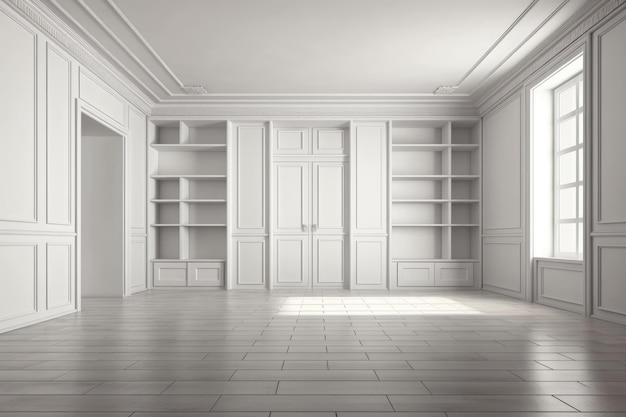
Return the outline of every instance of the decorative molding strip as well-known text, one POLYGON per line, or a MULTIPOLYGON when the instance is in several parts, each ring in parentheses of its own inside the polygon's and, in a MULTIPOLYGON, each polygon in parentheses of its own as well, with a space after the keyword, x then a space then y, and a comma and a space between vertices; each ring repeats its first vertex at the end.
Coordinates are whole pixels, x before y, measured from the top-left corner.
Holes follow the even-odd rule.
POLYGON ((21 236, 48 236, 71 237, 76 237, 77 233, 73 232, 53 231, 31 230, 13 230, 8 229, 4 230, 0 230, 0 235, 21 236))
POLYGON ((355 118, 362 117, 386 119, 393 118, 439 117, 468 117, 477 116, 476 108, 470 105, 447 105, 440 103, 436 105, 427 104, 388 105, 390 106, 360 104, 350 105, 329 104, 291 105, 287 104, 267 105, 211 105, 179 106, 166 106, 158 105, 152 109, 152 116, 159 116, 182 117, 186 116, 236 118, 254 117, 258 118, 291 117, 301 117, 308 118, 319 117, 342 118, 355 118))
POLYGON ((582 16, 578 15, 579 20, 568 30, 563 34, 557 30, 554 35, 549 38, 536 49, 536 58, 530 62, 524 61, 509 72, 510 76, 483 94, 475 98, 475 102, 479 110, 479 114, 483 115, 487 113, 514 90, 518 88, 536 72, 581 37, 587 34, 599 23, 621 6, 626 4, 626 0, 604 0, 595 2, 595 7, 582 16))
POLYGON ((2 0, 17 11, 31 23, 59 45, 77 60, 79 64, 84 66, 99 77, 132 104, 149 114, 154 101, 135 88, 133 83, 123 80, 123 76, 116 70, 90 46, 55 16, 51 13, 46 11, 42 0, 2 0))

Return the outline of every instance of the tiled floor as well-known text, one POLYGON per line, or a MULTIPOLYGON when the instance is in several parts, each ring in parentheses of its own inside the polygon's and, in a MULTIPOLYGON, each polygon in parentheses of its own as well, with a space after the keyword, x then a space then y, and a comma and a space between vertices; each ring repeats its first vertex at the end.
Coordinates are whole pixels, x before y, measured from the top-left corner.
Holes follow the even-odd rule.
POLYGON ((260 291, 164 290, 142 293, 123 300, 84 300, 83 312, 0 335, 0 416, 199 417, 358 417, 476 417, 480 416, 539 417, 626 417, 626 327, 478 291, 354 292, 337 290, 264 292, 260 291))

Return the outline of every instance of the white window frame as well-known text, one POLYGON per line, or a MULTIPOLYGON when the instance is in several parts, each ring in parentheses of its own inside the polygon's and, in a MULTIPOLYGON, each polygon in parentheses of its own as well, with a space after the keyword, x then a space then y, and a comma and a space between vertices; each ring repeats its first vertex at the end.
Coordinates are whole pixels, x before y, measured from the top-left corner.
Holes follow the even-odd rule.
POLYGON ((583 89, 583 74, 579 73, 554 89, 554 151, 553 155, 554 167, 554 201, 554 253, 555 257, 582 259, 584 243, 583 236, 584 230, 584 203, 581 207, 580 201, 584 199, 584 182, 583 177, 584 153, 584 128, 581 128, 581 122, 584 126, 584 103, 582 99, 583 89), (575 181, 562 185, 560 183, 560 160, 562 156, 571 153, 575 154, 576 165, 575 181), (562 190, 576 188, 575 217, 566 219, 560 218, 560 209, 561 205, 560 194, 562 190), (560 151, 560 124, 575 117, 576 133, 576 144, 560 151), (564 224, 575 224, 576 233, 575 252, 561 252, 560 247, 561 237, 560 226, 564 224), (560 99, 560 93, 573 86, 576 90, 576 104, 575 109, 559 117, 560 99))

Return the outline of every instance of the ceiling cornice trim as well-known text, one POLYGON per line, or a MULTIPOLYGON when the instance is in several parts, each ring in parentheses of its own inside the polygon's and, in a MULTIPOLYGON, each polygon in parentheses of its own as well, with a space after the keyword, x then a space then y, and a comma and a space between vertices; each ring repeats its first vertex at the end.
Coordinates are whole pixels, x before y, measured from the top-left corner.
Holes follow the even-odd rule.
POLYGON ((63 22, 46 8, 41 0, 2 0, 23 16, 28 21, 65 50, 83 66, 97 76, 132 104, 149 114, 155 102, 135 87, 135 84, 128 80, 121 74, 104 58, 63 22))
POLYGON ((338 104, 334 103, 316 104, 290 104, 214 105, 201 104, 197 105, 163 105, 157 104, 152 111, 152 117, 182 117, 186 116, 205 117, 238 118, 274 118, 279 117, 320 118, 339 118, 346 119, 364 117, 369 118, 408 118, 431 117, 477 117, 477 109, 471 104, 464 105, 457 103, 444 102, 434 103, 391 104, 338 104))
POLYGON ((514 90, 518 88, 537 71, 593 29, 599 23, 619 8, 626 4, 626 0, 602 0, 593 7, 584 10, 565 23, 564 27, 570 27, 566 32, 557 31, 533 52, 535 58, 531 61, 525 61, 514 68, 508 73, 510 74, 494 87, 479 95, 474 101, 480 115, 484 115, 496 106, 514 90), (574 24, 569 26, 575 18, 574 24))

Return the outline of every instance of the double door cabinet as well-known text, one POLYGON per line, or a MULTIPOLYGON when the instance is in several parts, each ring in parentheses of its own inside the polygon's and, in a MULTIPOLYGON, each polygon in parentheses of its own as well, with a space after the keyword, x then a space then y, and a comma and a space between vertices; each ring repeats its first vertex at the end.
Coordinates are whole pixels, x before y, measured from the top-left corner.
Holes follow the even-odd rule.
POLYGON ((345 244, 347 228, 346 221, 346 164, 342 162, 276 162, 274 166, 275 189, 273 250, 274 258, 272 274, 275 286, 343 286, 346 272, 345 263, 346 255, 345 244))
POLYGON ((404 120, 400 121, 280 121, 250 122, 199 120, 153 120, 150 126, 152 147, 149 154, 152 280, 153 286, 213 286, 231 288, 337 287, 342 288, 403 288, 433 286, 480 287, 480 215, 481 132, 478 118, 443 121, 404 120))

